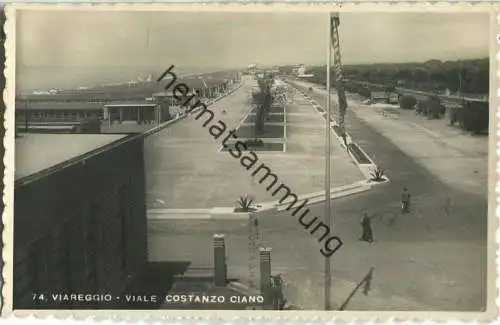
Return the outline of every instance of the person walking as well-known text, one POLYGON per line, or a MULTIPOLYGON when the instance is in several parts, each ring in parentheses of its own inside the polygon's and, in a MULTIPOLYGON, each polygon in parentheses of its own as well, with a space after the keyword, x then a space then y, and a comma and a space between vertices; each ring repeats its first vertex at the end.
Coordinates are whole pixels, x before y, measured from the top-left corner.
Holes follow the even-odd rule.
POLYGON ((371 219, 366 212, 364 215, 361 222, 362 230, 362 234, 359 240, 371 243, 373 242, 373 230, 371 224, 371 219))
POLYGON ((405 187, 402 192, 401 197, 401 202, 402 212, 405 213, 409 212, 410 210, 410 206, 411 196, 407 188, 405 187))

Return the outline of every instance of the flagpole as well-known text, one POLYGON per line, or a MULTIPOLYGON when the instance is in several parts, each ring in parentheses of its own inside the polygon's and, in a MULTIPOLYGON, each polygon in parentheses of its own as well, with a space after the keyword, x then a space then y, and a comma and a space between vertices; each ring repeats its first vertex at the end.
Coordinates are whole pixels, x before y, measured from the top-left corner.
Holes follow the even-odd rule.
POLYGON ((462 98, 463 98, 462 93, 462 71, 463 67, 462 60, 460 60, 459 71, 459 97, 462 98))
MULTIPOLYGON (((330 185, 331 181, 330 168, 330 157, 331 137, 330 132, 331 110, 331 47, 332 18, 330 13, 328 21, 328 40, 327 42, 328 46, 327 55, 326 78, 327 97, 326 102, 325 135, 325 223, 329 228, 331 224, 330 207, 331 203, 330 196, 330 185)), ((331 310, 331 267, 329 258, 325 256, 325 310, 331 310)))

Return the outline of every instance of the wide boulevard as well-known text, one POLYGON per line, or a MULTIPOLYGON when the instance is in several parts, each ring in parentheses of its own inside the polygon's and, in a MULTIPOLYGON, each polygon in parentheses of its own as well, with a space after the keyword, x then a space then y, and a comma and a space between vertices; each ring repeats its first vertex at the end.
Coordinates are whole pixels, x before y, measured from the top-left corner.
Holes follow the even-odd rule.
MULTIPOLYGON (((485 306, 487 199, 487 184, 482 184, 483 194, 467 192, 443 182, 420 163, 415 155, 411 156, 393 143, 391 139, 360 119, 351 110, 346 117, 347 132, 386 172, 391 181, 389 185, 382 186, 367 192, 339 199, 332 200, 332 217, 337 235, 344 241, 344 245, 331 259, 333 284, 332 293, 335 306, 342 303, 370 268, 374 266, 374 275, 371 285, 372 291, 366 296, 360 293, 354 296, 347 309, 370 310, 478 310, 485 306), (376 216, 373 221, 375 242, 371 244, 357 241, 361 234, 360 220, 364 212, 376 216), (412 212, 403 216, 400 212, 400 193, 405 186, 409 189, 413 197, 412 212)), ((323 276, 324 259, 319 252, 320 244, 316 243, 318 252, 310 252, 312 239, 305 230, 295 232, 291 229, 300 227, 296 219, 286 211, 270 218, 262 218, 261 225, 265 238, 270 238, 265 232, 273 232, 281 237, 295 237, 286 242, 290 250, 283 256, 273 248, 273 265, 297 285, 290 285, 289 298, 311 308, 322 308, 323 276), (301 265, 307 268, 293 270, 290 259, 294 255, 294 265, 301 265), (288 236, 283 236, 286 231, 295 233, 288 236)), ((321 104, 326 102, 326 92, 311 84, 314 89, 308 94, 321 104)), ((309 207, 314 215, 324 218, 324 203, 309 207)), ((432 142, 413 144, 422 148, 423 153, 432 142)), ((401 132, 390 135, 390 137, 412 136, 401 132)), ((462 173, 464 178, 474 172, 466 169, 462 173)), ((446 160, 451 168, 457 157, 446 160)), ((483 168, 487 170, 487 159, 483 159, 483 168)), ((281 246, 276 239, 272 245, 281 246)))

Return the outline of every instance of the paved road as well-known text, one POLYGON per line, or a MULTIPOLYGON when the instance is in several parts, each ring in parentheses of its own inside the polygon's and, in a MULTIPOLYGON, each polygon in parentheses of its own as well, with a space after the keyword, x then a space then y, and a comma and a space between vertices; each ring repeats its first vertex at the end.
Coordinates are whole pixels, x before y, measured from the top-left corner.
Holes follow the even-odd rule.
MULTIPOLYGON (((232 206, 240 193, 228 197, 227 193, 233 193, 235 189, 232 182, 239 184, 243 194, 252 186, 249 176, 241 170, 241 166, 233 162, 229 155, 219 151, 220 143, 224 137, 215 140, 210 134, 208 129, 213 122, 203 128, 203 124, 207 119, 208 114, 196 120, 196 113, 148 137, 145 141, 146 189, 147 202, 148 208, 204 208, 216 206, 232 206), (214 187, 215 183, 220 185, 214 187)), ((227 125, 228 129, 235 128, 248 111, 248 97, 252 87, 252 83, 247 83, 233 93, 210 106, 210 110, 214 112, 215 116, 213 121, 222 120, 227 125), (226 109, 226 114, 221 113, 226 109)))
MULTIPOLYGON (((228 125, 228 129, 237 128, 249 112, 248 100, 253 87, 257 87, 256 80, 246 80, 243 86, 227 97, 210 106, 217 118, 205 128, 201 125, 207 117, 197 120, 192 116, 173 124, 159 132, 148 137, 145 142, 146 184, 147 205, 149 209, 175 209, 225 207, 232 207, 240 195, 250 194, 255 197, 256 202, 262 203, 276 200, 264 186, 258 183, 259 178, 255 179, 233 158, 226 152, 219 152, 224 135, 216 140, 209 134, 209 126, 219 119, 228 125)), ((287 152, 258 152, 259 159, 275 172, 281 182, 292 188, 295 193, 301 194, 321 191, 324 187, 322 166, 324 162, 324 129, 321 117, 313 111, 312 107, 303 100, 288 106, 286 113, 286 138, 287 152)), ((338 166, 333 175, 332 187, 349 184, 361 180, 363 176, 337 142, 332 144, 331 162, 338 166)), ((269 139, 282 141, 282 139, 269 139)))
MULTIPOLYGON (((438 181, 429 172, 385 138, 354 117, 349 115, 347 122, 351 136, 385 169, 392 182, 387 185, 362 194, 333 201, 332 214, 335 218, 335 233, 343 239, 345 245, 331 258, 333 279, 332 294, 334 307, 340 306, 371 267, 375 268, 371 291, 367 296, 356 294, 346 310, 427 310, 454 311, 479 310, 484 304, 484 256, 486 224, 486 196, 474 196, 449 187, 438 181), (379 217, 374 220, 375 243, 369 244, 357 241, 360 235, 360 218, 363 211, 378 213, 379 217), (413 213, 399 217, 399 195, 402 186, 408 186, 415 197, 413 213)), ((272 247, 272 263, 273 273, 282 273, 286 282, 285 293, 290 302, 308 309, 323 309, 324 275, 324 259, 319 251, 323 246, 301 226, 295 218, 286 213, 261 217, 259 223, 261 235, 259 244, 272 247)), ((258 276, 258 259, 251 262, 248 251, 248 224, 241 220, 206 221, 187 221, 168 222, 158 235, 148 236, 150 260, 181 260, 203 265, 211 265, 211 238, 214 233, 226 233, 229 275, 238 277, 243 281, 248 280, 249 264, 253 264, 258 276), (164 247, 183 247, 174 252, 164 247)), ((323 218, 324 207, 320 205, 310 206, 312 216, 323 218)), ((316 96, 320 102, 324 101, 320 94, 316 96)))
MULTIPOLYGON (((338 306, 347 295, 347 287, 353 288, 355 282, 361 280, 371 266, 376 268, 372 286, 374 292, 367 297, 357 295, 347 309, 370 310, 471 310, 479 311, 485 304, 487 194, 480 196, 466 193, 440 182, 422 166, 381 135, 349 113, 347 117, 348 132, 375 161, 384 169, 391 180, 390 184, 359 195, 332 201, 332 214, 335 219, 335 231, 344 241, 344 245, 332 259, 334 303, 338 306), (361 231, 359 223, 362 212, 377 213, 378 217, 374 219, 375 243, 369 244, 358 241, 361 231), (399 212, 399 201, 400 191, 406 185, 415 199, 412 214, 402 216, 399 212)), ((267 240, 273 248, 273 267, 284 272, 289 281, 300 284, 292 285, 288 293, 291 299, 311 308, 321 308, 322 272, 324 260, 318 251, 321 247, 304 229, 300 232, 292 229, 300 227, 296 219, 285 213, 270 218, 262 218, 261 225, 266 239, 278 234, 295 239, 283 245, 276 239, 267 240), (293 265, 307 266, 307 270, 301 273, 293 269, 293 265), (312 250, 316 244, 316 253, 312 250)), ((311 215, 324 217, 324 205, 311 206, 311 215)), ((311 96, 321 102, 325 101, 324 96, 316 92, 311 96)))

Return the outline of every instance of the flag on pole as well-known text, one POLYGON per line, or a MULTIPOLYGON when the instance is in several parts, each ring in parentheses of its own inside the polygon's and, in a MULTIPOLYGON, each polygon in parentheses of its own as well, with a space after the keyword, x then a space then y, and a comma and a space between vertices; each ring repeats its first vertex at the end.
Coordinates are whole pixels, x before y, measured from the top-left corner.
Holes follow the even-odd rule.
POLYGON ((345 134, 345 116, 347 108, 347 102, 343 85, 343 70, 341 60, 340 45, 338 28, 340 23, 338 13, 332 13, 330 21, 331 31, 331 39, 332 45, 334 52, 334 57, 335 75, 336 79, 335 86, 337 91, 338 99, 338 105, 339 115, 338 119, 339 127, 343 135, 345 134))
MULTIPOLYGON (((328 22, 328 35, 327 43, 328 52, 327 50, 326 83, 327 90, 326 107, 325 130, 325 183, 324 181, 325 189, 325 198, 330 198, 331 176, 331 161, 330 157, 331 149, 331 133, 330 129, 331 117, 331 53, 332 47, 329 40, 333 31, 331 22, 328 22)), ((325 296, 325 310, 331 310, 332 306, 331 297, 331 267, 330 260, 327 256, 325 259, 325 288, 324 292, 325 296)), ((331 201, 328 199, 325 200, 325 223, 329 228, 332 224, 331 207, 331 201)))

